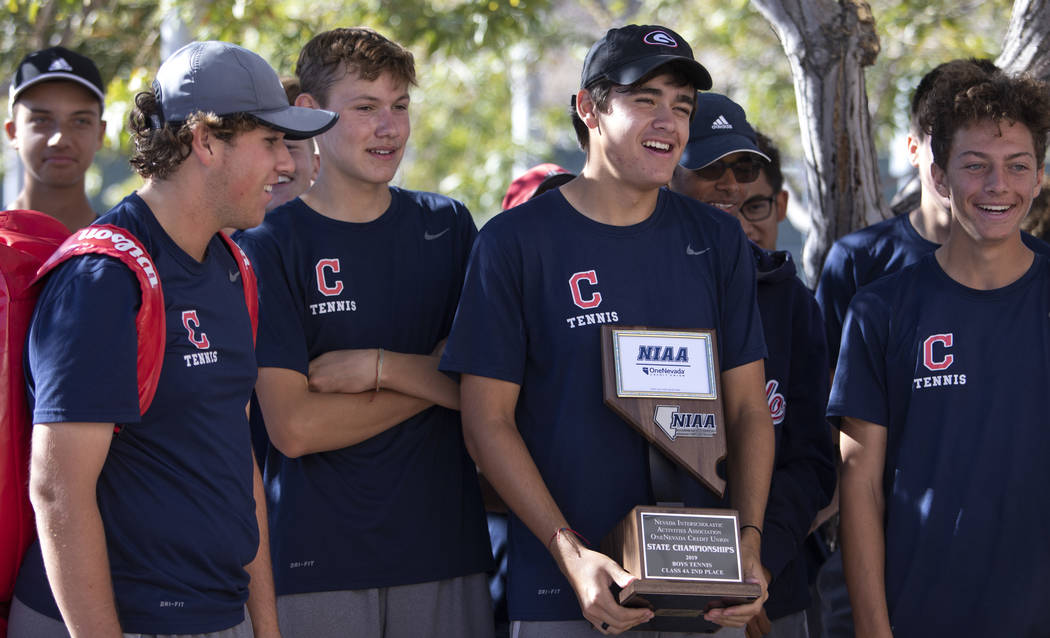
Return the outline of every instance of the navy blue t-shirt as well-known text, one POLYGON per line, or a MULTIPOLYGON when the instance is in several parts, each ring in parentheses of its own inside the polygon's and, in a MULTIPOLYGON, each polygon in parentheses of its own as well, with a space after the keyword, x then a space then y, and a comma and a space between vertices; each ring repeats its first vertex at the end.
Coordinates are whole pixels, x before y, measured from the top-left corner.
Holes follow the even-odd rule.
MULTIPOLYGON (((34 405, 33 422, 115 422, 123 428, 114 436, 96 488, 122 630, 132 633, 179 634, 220 631, 241 623, 250 580, 244 566, 256 557, 259 540, 252 486, 253 464, 245 410, 256 376, 251 328, 237 263, 218 235, 209 242, 204 263, 198 263, 171 241, 142 199, 133 194, 98 221, 130 229, 152 256, 164 292, 166 343, 158 390, 150 407, 140 419, 136 378, 136 312, 142 298, 133 272, 114 257, 76 256, 51 275, 39 299, 27 342, 27 376, 34 405)), ((39 544, 33 545, 22 567, 15 595, 40 613, 60 618, 44 573, 39 544)))
MULTIPOLYGON (((442 369, 504 380, 521 385, 516 412, 517 426, 552 495, 571 526, 596 545, 636 505, 652 503, 646 440, 603 404, 599 327, 604 323, 686 329, 716 329, 721 368, 730 369, 766 356, 755 295, 755 268, 751 250, 738 222, 732 216, 661 188, 653 215, 637 225, 618 227, 594 222, 573 209, 559 191, 552 191, 492 219, 482 230, 472 256, 455 324, 441 364, 442 369)), ((544 546, 515 516, 510 516, 508 597, 511 620, 569 620, 581 617, 576 597, 544 546)), ((687 506, 718 507, 719 499, 699 482, 690 479, 683 493, 687 506)))
MULTIPOLYGON (((353 446, 289 459, 270 446, 265 470, 275 582, 279 595, 392 586, 439 580, 485 571, 491 566, 491 553, 475 467, 464 447, 459 413, 436 405, 398 425, 353 446)), ((391 206, 376 220, 366 223, 343 222, 323 216, 297 199, 268 214, 262 225, 237 237, 252 260, 260 281, 260 327, 257 358, 259 366, 285 368, 307 375, 309 360, 331 350, 380 347, 402 353, 429 354, 449 333, 476 228, 466 207, 445 196, 391 188, 391 206)))
POLYGON ((884 473, 887 600, 891 624, 897 636, 962 635, 1045 636, 1045 610, 1050 604, 1050 590, 1044 581, 1050 568, 1050 545, 1046 541, 1050 512, 1038 496, 1050 481, 1050 435, 1046 414, 1047 381, 1050 372, 1050 261, 1038 253, 1030 270, 1017 281, 1001 289, 982 291, 968 288, 949 278, 932 255, 859 291, 849 308, 828 413, 860 419, 888 428, 884 473))
MULTIPOLYGON (((838 357, 843 324, 850 301, 860 288, 885 275, 893 273, 915 262, 937 249, 939 245, 922 237, 911 223, 906 213, 845 235, 833 244, 827 255, 816 291, 816 298, 823 312, 829 352, 829 363, 834 364, 838 357)), ((1050 245, 1026 233, 1022 233, 1023 242, 1034 252, 1050 255, 1050 245)))

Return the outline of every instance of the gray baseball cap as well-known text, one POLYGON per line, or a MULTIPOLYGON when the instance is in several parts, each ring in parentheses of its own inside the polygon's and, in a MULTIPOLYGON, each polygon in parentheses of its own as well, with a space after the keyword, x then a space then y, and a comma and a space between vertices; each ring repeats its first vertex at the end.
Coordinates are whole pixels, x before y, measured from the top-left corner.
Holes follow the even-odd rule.
POLYGON ((153 88, 166 121, 181 122, 197 112, 210 112, 220 116, 244 113, 253 116, 266 125, 284 133, 289 140, 306 139, 322 133, 335 124, 338 116, 331 111, 291 106, 277 74, 261 56, 240 46, 220 41, 197 41, 181 48, 164 61, 157 73, 153 88))

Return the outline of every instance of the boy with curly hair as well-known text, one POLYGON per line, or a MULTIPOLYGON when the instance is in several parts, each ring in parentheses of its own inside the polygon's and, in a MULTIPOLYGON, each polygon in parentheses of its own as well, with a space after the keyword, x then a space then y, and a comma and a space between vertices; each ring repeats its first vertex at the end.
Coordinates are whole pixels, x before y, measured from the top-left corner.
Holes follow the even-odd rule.
POLYGON ((1043 612, 1050 600, 1050 591, 1041 583, 1050 565, 1050 550, 1044 533, 1050 518, 1046 508, 1032 503, 1032 488, 1050 482, 1050 434, 1046 429, 1045 388, 1050 369, 1050 260, 1024 245, 1019 227, 1040 189, 1050 122, 1047 86, 1035 80, 995 73, 965 88, 946 80, 936 82, 920 114, 921 129, 930 136, 933 162, 931 177, 937 193, 951 204, 951 225, 946 243, 916 263, 861 290, 849 306, 828 414, 842 420, 841 524, 844 562, 857 636, 984 635, 1038 635, 1045 631, 1043 612))

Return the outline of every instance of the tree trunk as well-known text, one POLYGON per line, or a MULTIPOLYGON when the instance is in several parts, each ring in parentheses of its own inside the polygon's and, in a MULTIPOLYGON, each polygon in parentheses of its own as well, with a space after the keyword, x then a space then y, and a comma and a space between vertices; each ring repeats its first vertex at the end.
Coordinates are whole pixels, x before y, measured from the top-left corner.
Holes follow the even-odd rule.
POLYGON ((1045 82, 1050 82, 1050 0, 1015 0, 1011 17, 1011 21, 1003 41, 1002 52, 995 63, 1006 71, 1013 73, 1026 72, 1045 82))
POLYGON ((865 87, 863 67, 871 65, 879 53, 879 44, 870 8, 864 0, 751 0, 753 4, 773 26, 789 59, 793 75, 805 162, 807 191, 812 221, 803 252, 802 265, 810 281, 815 282, 831 245, 838 237, 891 216, 881 195, 876 153, 865 87))

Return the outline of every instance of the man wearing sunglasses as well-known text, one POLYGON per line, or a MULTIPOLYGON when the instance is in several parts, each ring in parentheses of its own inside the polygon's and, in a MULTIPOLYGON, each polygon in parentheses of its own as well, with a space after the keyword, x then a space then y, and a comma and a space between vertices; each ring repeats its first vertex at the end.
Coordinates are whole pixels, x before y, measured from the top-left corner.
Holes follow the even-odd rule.
POLYGON ((777 148, 765 137, 761 146, 741 107, 723 95, 710 93, 697 96, 697 113, 690 125, 690 137, 670 185, 671 189, 721 209, 737 217, 752 244, 757 270, 757 296, 768 353, 765 365, 767 399, 775 431, 776 455, 764 526, 761 560, 770 586, 765 610, 749 623, 748 636, 768 635, 777 638, 805 638, 808 634, 805 609, 809 606, 806 558, 801 550, 817 512, 829 502, 836 482, 831 441, 823 412, 828 392, 827 348, 819 309, 812 294, 798 278, 790 252, 775 252, 777 222, 783 219, 787 201, 777 148))

